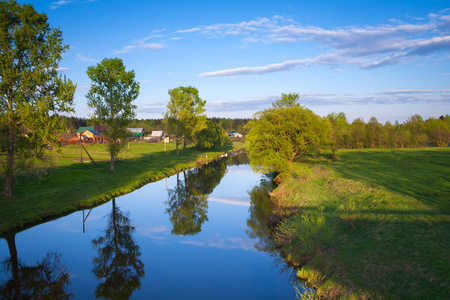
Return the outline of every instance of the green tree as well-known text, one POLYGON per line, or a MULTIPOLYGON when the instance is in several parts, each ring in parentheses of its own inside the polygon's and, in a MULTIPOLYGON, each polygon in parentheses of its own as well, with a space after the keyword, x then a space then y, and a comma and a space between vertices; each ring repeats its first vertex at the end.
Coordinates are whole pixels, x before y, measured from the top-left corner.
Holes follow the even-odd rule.
POLYGON ((332 132, 331 126, 329 122, 324 120, 313 112, 299 105, 294 106, 273 108, 256 113, 253 120, 248 123, 249 132, 247 136, 247 140, 250 163, 253 168, 264 173, 274 171, 281 173, 288 172, 293 170, 292 164, 305 153, 319 148, 329 142, 332 132))
POLYGON ((136 107, 132 102, 139 96, 139 83, 135 81, 135 72, 132 70, 127 72, 121 59, 117 58, 110 59, 106 58, 95 66, 88 67, 87 74, 92 82, 90 89, 86 96, 88 106, 94 109, 94 113, 91 116, 94 121, 107 126, 103 132, 108 142, 107 146, 111 159, 111 165, 110 170, 114 172, 114 158, 124 149, 127 135, 126 128, 129 123, 134 119, 135 115, 134 111, 136 107))
POLYGON ((167 111, 163 114, 164 118, 168 124, 171 132, 176 136, 176 147, 177 155, 179 155, 178 147, 180 138, 183 138, 183 155, 185 150, 186 141, 191 139, 197 131, 199 131, 205 128, 206 115, 204 114, 206 101, 201 99, 198 91, 195 87, 189 86, 188 87, 180 86, 180 87, 169 90, 170 100, 167 106, 167 111))
POLYGON ((375 117, 371 117, 369 121, 366 126, 366 144, 367 148, 380 148, 383 143, 383 130, 382 126, 375 117))
POLYGON ((352 122, 351 127, 351 142, 352 148, 357 149, 361 149, 364 147, 364 143, 366 132, 366 125, 362 119, 363 118, 357 118, 352 122))
POLYGON ((210 120, 206 120, 206 127, 203 129, 195 133, 194 138, 197 149, 201 150, 208 149, 213 149, 217 145, 222 146, 230 140, 228 136, 224 130, 216 123, 210 120))
POLYGON ((331 148, 333 152, 333 158, 337 149, 345 148, 347 142, 349 125, 346 118, 345 113, 341 112, 342 113, 336 113, 334 112, 327 115, 328 120, 329 120, 333 130, 333 133, 331 139, 331 148))
POLYGON ((427 138, 427 136, 425 130, 425 124, 423 118, 419 115, 418 114, 411 116, 404 124, 405 128, 409 131, 409 139, 407 142, 407 146, 410 147, 417 147, 424 146, 426 142, 427 138))
POLYGON ((62 129, 58 114, 62 112, 73 112, 73 97, 76 86, 69 80, 58 75, 57 71, 62 55, 70 46, 63 44, 62 33, 59 29, 52 28, 48 23, 46 15, 38 13, 32 5, 25 4, 21 5, 12 1, 0 1, 0 125, 3 133, 1 153, 6 155, 6 163, 4 172, 6 176, 5 187, 3 194, 11 198, 13 197, 13 179, 18 169, 31 166, 34 159, 43 157, 44 151, 50 145, 57 149, 57 134, 62 129))
POLYGON ((272 103, 273 108, 280 108, 284 107, 284 108, 300 106, 299 102, 299 95, 296 93, 288 93, 290 94, 281 93, 282 97, 280 99, 276 100, 272 103))

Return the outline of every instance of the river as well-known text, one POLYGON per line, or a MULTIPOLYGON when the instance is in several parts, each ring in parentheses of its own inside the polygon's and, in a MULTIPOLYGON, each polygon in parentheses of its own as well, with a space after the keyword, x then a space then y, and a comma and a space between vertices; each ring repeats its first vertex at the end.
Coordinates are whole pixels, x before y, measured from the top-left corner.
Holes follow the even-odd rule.
POLYGON ((270 206, 267 201, 265 188, 272 184, 266 177, 253 173, 244 156, 239 155, 221 159, 199 168, 195 168, 147 185, 131 193, 112 200, 91 210, 80 211, 17 233, 10 233, 0 240, 0 272, 0 299, 11 298, 19 293, 39 298, 62 299, 68 297, 78 299, 296 299, 296 289, 302 289, 300 284, 295 281, 295 271, 286 266, 271 248, 267 228, 263 219, 270 206))

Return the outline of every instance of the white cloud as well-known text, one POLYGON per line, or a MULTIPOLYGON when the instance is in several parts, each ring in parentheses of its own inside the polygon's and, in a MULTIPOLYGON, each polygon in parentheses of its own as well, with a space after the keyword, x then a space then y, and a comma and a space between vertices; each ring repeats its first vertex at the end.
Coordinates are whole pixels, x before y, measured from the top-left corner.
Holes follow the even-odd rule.
POLYGON ((67 5, 73 2, 70 0, 62 0, 55 2, 51 3, 50 8, 54 10, 55 9, 63 5, 67 5))
POLYGON ((316 64, 335 66, 341 64, 353 64, 368 70, 401 63, 414 60, 424 56, 434 55, 443 52, 450 51, 450 15, 440 14, 430 14, 430 20, 411 24, 395 19, 389 20, 397 24, 390 24, 375 26, 352 27, 328 29, 312 26, 301 26, 291 20, 278 16, 270 18, 258 18, 252 21, 229 24, 223 23, 177 31, 181 33, 200 32, 204 35, 210 37, 219 37, 233 35, 241 35, 243 44, 270 43, 292 43, 303 42, 319 44, 325 46, 325 52, 313 58, 302 58, 259 66, 246 66, 202 73, 198 76, 234 76, 239 75, 262 74, 290 70, 316 64))
POLYGON ((199 28, 190 28, 192 29, 180 30, 176 31, 176 33, 190 33, 200 31, 202 30, 199 28))
POLYGON ((64 73, 70 70, 69 68, 65 67, 59 67, 56 69, 58 73, 64 73))
POLYGON ((119 50, 114 50, 113 53, 116 54, 128 53, 139 49, 150 50, 157 50, 164 49, 165 47, 165 45, 160 43, 147 43, 139 42, 138 44, 132 45, 125 46, 125 47, 119 50))
POLYGON ((91 58, 83 56, 84 55, 78 54, 77 55, 76 61, 77 59, 77 61, 88 62, 98 62, 98 60, 96 59, 91 58))
POLYGON ((72 4, 79 4, 86 3, 95 2, 96 0, 76 0, 60 0, 56 2, 52 2, 49 8, 53 10, 59 8, 60 6, 72 4))

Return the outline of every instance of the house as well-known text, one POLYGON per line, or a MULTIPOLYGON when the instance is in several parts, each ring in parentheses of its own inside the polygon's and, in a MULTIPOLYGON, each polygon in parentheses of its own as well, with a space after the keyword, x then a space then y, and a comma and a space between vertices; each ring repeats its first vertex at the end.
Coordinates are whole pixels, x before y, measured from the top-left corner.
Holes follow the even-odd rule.
POLYGON ((151 136, 151 140, 162 140, 163 136, 163 131, 152 131, 151 136))
POLYGON ((99 142, 105 142, 105 139, 103 135, 99 132, 94 129, 94 125, 89 127, 80 127, 76 132, 78 140, 89 141, 96 143, 99 142))
POLYGON ((243 136, 243 135, 234 131, 229 131, 228 137, 229 136, 231 138, 242 138, 243 136))
POLYGON ((79 127, 77 131, 76 132, 77 136, 79 136, 87 130, 95 130, 94 126, 89 126, 87 127, 79 127))
POLYGON ((145 131, 144 128, 127 128, 127 132, 128 131, 134 134, 135 133, 143 133, 143 135, 145 135, 145 131))

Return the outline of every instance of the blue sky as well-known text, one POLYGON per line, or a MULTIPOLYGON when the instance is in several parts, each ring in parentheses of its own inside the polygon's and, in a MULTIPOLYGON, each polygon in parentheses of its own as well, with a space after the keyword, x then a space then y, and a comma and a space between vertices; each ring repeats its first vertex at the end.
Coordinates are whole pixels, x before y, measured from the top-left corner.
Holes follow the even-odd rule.
POLYGON ((107 58, 120 57, 128 68, 134 70, 142 88, 137 101, 137 118, 161 118, 169 99, 168 90, 183 85, 194 85, 207 103, 206 110, 209 117, 250 117, 257 111, 270 107, 272 101, 284 93, 299 92, 301 104, 322 116, 332 112, 344 112, 350 122, 361 116, 366 122, 373 115, 381 122, 397 120, 401 122, 417 113, 426 118, 450 113, 450 2, 429 0, 381 1, 244 1, 193 1, 44 0, 19 2, 33 4, 37 11, 46 13, 50 24, 63 30, 64 43, 71 45, 60 64, 60 72, 78 84, 75 99, 76 116, 87 117, 89 113, 85 98, 90 82, 86 74, 87 67, 107 58))

